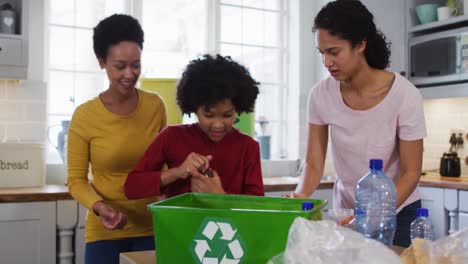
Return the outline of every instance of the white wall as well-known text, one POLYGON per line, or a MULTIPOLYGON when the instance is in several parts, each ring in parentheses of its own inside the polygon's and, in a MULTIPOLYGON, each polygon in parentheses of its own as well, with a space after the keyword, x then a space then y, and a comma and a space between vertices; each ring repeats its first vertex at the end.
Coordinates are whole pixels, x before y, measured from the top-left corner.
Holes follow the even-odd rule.
POLYGON ((299 158, 303 158, 305 154, 307 126, 306 116, 307 106, 306 108, 308 94, 313 85, 321 79, 323 66, 320 63, 321 59, 319 53, 317 52, 313 33, 312 32, 313 23, 315 16, 321 7, 328 1, 323 0, 317 1, 302 0, 298 1, 290 1, 290 39, 289 46, 290 50, 289 77, 291 90, 296 92, 291 92, 290 97, 295 99, 290 100, 291 110, 291 124, 295 124, 291 130, 298 129, 298 138, 291 138, 289 144, 297 146, 297 154, 299 158), (293 109, 295 105, 300 107, 293 109))
MULTIPOLYGON (((296 144, 298 147, 298 159, 304 159, 306 151, 307 141, 307 131, 308 123, 306 118, 307 114, 307 98, 311 88, 325 76, 324 66, 321 62, 321 56, 316 47, 314 35, 312 31, 315 16, 322 7, 330 1, 326 0, 320 0, 316 1, 300 0, 299 4, 291 15, 298 14, 295 20, 290 21, 291 27, 296 28, 297 33, 291 30, 291 37, 298 39, 297 46, 291 46, 291 60, 296 63, 297 67, 291 65, 289 77, 291 81, 290 87, 299 87, 299 91, 297 95, 298 100, 296 104, 290 104, 291 106, 298 105, 298 110, 296 124, 298 126, 294 128, 299 130, 298 138, 292 138, 290 144, 296 144), (293 35, 294 33, 298 36, 293 35)), ((330 147, 329 145, 328 155, 325 166, 324 175, 335 175, 332 163, 330 147)))

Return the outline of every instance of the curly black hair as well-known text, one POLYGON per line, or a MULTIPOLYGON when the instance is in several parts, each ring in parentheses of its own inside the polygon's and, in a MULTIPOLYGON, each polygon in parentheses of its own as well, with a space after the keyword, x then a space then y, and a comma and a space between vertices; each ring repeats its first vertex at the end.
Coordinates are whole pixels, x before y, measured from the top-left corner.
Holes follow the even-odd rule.
POLYGON ((329 3, 323 7, 315 17, 313 31, 314 32, 318 29, 323 29, 327 30, 332 34, 350 42, 353 48, 364 40, 367 42, 365 53, 365 57, 370 67, 380 69, 384 69, 388 67, 390 63, 390 49, 391 43, 387 41, 385 35, 379 30, 376 27, 372 13, 358 0, 336 0, 329 3))
POLYGON ((105 61, 107 57, 109 48, 113 45, 117 44, 122 41, 131 41, 136 42, 143 50, 144 33, 140 24, 136 19, 128 15, 122 14, 114 14, 100 21, 96 27, 94 27, 93 42, 93 46, 96 57, 105 61))
POLYGON ((199 106, 209 107, 213 106, 217 103, 230 98, 236 110, 239 114, 244 112, 248 113, 254 111, 255 101, 259 92, 259 82, 253 79, 247 69, 232 59, 228 56, 222 56, 217 53, 216 57, 206 54, 200 58, 190 61, 183 73, 182 77, 177 86, 177 102, 182 112, 188 114, 196 112, 199 106))

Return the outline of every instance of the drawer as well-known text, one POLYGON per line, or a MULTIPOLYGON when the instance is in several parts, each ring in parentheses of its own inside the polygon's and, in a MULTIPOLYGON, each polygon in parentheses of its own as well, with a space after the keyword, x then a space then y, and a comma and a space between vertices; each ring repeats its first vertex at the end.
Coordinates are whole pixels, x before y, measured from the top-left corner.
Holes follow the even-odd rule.
POLYGON ((459 191, 459 211, 468 212, 468 191, 459 191))
POLYGON ((2 65, 21 66, 23 61, 22 56, 22 40, 18 39, 0 38, 0 64, 2 65))

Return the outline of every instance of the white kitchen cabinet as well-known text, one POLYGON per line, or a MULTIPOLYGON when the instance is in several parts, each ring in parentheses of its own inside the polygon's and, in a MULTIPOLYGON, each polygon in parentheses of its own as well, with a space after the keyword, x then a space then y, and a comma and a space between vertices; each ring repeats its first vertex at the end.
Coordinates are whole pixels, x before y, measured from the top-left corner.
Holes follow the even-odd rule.
POLYGON ((468 213, 468 191, 459 190, 459 211, 468 213))
MULTIPOLYGON (((0 34, 0 78, 11 79, 27 79, 28 63, 28 52, 29 46, 28 42, 29 36, 29 0, 10 0, 6 2, 10 2, 17 13, 18 32, 15 34, 0 34)), ((0 1, 0 3, 4 3, 6 1, 0 1)))
POLYGON ((460 230, 464 228, 468 228, 468 191, 459 191, 459 205, 458 224, 458 230, 460 230))
POLYGON ((73 237, 75 233, 75 229, 77 225, 78 219, 78 206, 76 202, 72 200, 58 200, 57 203, 57 245, 58 243, 57 252, 58 264, 73 264, 74 258, 74 254, 75 250, 73 246, 73 237))
POLYGON ((401 73, 404 72, 406 76, 406 56, 407 46, 405 24, 405 5, 404 0, 394 0, 390 1, 386 0, 360 0, 369 10, 373 15, 377 28, 380 29, 391 43, 391 55, 390 59, 391 63, 388 70, 401 73))
POLYGON ((37 264, 52 264, 56 263, 56 201, 51 202, 38 202, 16 203, 0 203, 0 256, 2 264, 32 263, 37 264))
POLYGON ((444 189, 440 188, 424 187, 418 187, 421 193, 421 197, 422 207, 428 208, 429 212, 429 217, 434 227, 434 238, 437 239, 447 235, 448 225, 448 216, 444 206, 444 189))
POLYGON ((458 216, 458 222, 459 220, 458 224, 459 230, 461 230, 465 228, 468 228, 468 213, 466 213, 460 212, 458 216))

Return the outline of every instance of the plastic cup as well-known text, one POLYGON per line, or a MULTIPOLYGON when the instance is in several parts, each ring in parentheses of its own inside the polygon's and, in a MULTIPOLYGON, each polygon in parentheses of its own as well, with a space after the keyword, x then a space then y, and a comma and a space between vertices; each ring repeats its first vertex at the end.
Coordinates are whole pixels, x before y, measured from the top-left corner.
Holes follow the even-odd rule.
POLYGON ((350 209, 340 208, 338 209, 334 209, 324 210, 324 211, 330 220, 335 221, 337 224, 342 225, 346 225, 351 220, 354 215, 354 209, 350 209))

